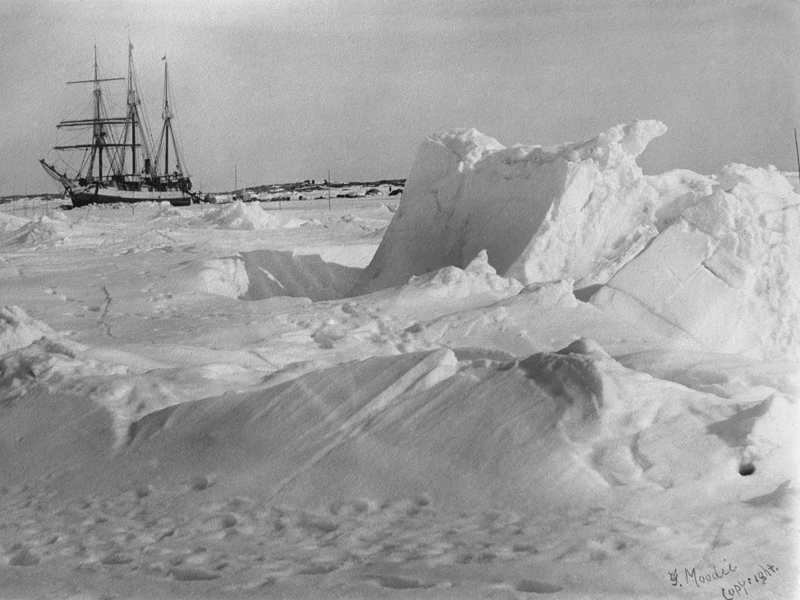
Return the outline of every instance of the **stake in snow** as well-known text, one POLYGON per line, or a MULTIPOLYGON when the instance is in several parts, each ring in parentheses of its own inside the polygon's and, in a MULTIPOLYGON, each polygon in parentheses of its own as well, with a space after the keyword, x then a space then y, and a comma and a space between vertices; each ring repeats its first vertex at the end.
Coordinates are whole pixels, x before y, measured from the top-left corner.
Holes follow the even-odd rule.
POLYGON ((56 165, 39 160, 47 173, 62 184, 76 207, 97 203, 168 201, 175 206, 184 206, 200 199, 190 191, 192 186, 189 176, 184 170, 184 162, 172 124, 173 114, 170 104, 168 67, 165 59, 164 78, 163 123, 158 143, 154 145, 139 94, 132 55, 133 45, 129 43, 126 112, 125 116, 110 116, 107 109, 102 84, 126 80, 123 78, 101 78, 98 73, 97 52, 95 47, 93 79, 67 82, 71 84, 93 84, 92 115, 88 118, 63 120, 56 126, 60 129, 74 129, 91 131, 91 140, 55 146, 56 151, 84 151, 79 167, 71 174, 66 170, 60 173, 56 165))

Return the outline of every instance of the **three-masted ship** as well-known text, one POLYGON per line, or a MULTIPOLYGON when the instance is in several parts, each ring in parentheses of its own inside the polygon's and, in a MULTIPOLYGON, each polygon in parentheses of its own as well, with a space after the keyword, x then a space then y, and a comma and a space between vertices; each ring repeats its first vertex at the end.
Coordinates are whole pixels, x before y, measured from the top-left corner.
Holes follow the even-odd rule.
POLYGON ((132 53, 134 45, 128 44, 128 77, 101 78, 98 72, 97 51, 95 46, 93 79, 67 82, 70 84, 93 84, 92 113, 85 118, 64 120, 57 125, 59 129, 82 130, 91 135, 77 143, 54 146, 55 151, 83 152, 79 167, 60 172, 56 166, 40 160, 47 173, 63 185, 74 207, 97 203, 168 201, 175 206, 184 206, 199 200, 199 196, 191 192, 191 180, 185 169, 182 154, 172 122, 174 116, 170 104, 170 93, 167 62, 164 56, 164 93, 161 130, 157 145, 153 142, 139 94, 132 53), (124 115, 110 116, 105 103, 103 83, 127 81, 126 111, 124 115))

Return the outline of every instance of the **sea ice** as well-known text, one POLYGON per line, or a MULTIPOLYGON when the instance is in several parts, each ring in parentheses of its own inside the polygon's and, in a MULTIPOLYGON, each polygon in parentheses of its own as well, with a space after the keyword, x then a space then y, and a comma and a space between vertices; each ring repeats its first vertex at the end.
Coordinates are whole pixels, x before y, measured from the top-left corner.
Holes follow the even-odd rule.
POLYGON ((375 256, 363 275, 360 291, 371 291, 405 283, 410 277, 448 266, 465 267, 482 249, 487 251, 489 263, 503 276, 513 277, 525 284, 562 279, 576 279, 578 287, 604 282, 623 264, 635 255, 656 232, 654 225, 658 194, 634 161, 652 139, 663 134, 667 127, 656 121, 641 121, 615 127, 588 141, 549 148, 538 146, 516 146, 508 148, 474 130, 458 130, 429 136, 420 146, 406 185, 403 198, 375 256))
POLYGON ((663 230, 641 254, 624 266, 592 299, 592 303, 605 311, 629 315, 630 319, 649 323, 652 328, 669 332, 676 337, 688 337, 716 351, 761 356, 799 355, 800 346, 800 197, 776 170, 751 168, 743 165, 728 165, 718 177, 709 194, 692 202, 675 221, 663 230))
POLYGON ((561 598, 704 597, 761 568, 774 567, 758 598, 794 598, 797 587, 797 504, 799 196, 777 170, 730 165, 711 177, 680 169, 660 175, 643 175, 635 159, 665 128, 654 120, 613 127, 585 143, 507 148, 474 130, 439 133, 423 142, 398 210, 371 198, 292 202, 282 207, 237 203, 227 207, 137 205, 134 210, 88 207, 23 222, 0 218, 0 385, 0 595, 19 597, 333 597, 480 598, 552 593, 561 598), (688 574, 728 573, 711 585, 688 574))

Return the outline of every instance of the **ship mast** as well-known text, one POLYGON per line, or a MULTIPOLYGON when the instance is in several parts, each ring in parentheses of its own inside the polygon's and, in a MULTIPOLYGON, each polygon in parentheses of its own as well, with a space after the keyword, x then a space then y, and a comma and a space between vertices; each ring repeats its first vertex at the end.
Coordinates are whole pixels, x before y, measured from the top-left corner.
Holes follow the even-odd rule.
POLYGON ((146 116, 143 111, 137 85, 135 69, 133 59, 133 44, 129 42, 128 67, 127 112, 123 137, 124 149, 130 148, 131 154, 131 167, 130 174, 134 176, 138 175, 138 168, 137 164, 139 149, 144 160, 144 171, 146 175, 153 175, 150 167, 152 140, 149 136, 149 130, 147 126, 146 116), (128 144, 128 132, 129 128, 132 135, 128 144))
POLYGON ((135 175, 137 171, 136 158, 136 140, 137 118, 136 104, 138 100, 134 86, 133 75, 133 60, 132 55, 133 45, 129 42, 128 71, 128 89, 127 100, 131 122, 131 149, 132 159, 131 174, 135 175))
POLYGON ((94 88, 93 92, 94 98, 94 112, 93 139, 95 143, 92 148, 89 168, 89 172, 92 173, 96 154, 99 155, 98 168, 98 179, 102 179, 103 166, 102 151, 103 139, 106 133, 103 129, 103 125, 100 121, 101 113, 101 107, 102 91, 98 81, 98 70, 96 44, 94 47, 94 63, 93 67, 94 79, 94 88))
MULTIPOLYGON (((69 120, 63 121, 57 125, 58 128, 67 127, 81 127, 92 126, 92 140, 90 144, 80 144, 56 146, 56 150, 78 149, 82 148, 90 150, 89 163, 86 175, 91 178, 96 162, 98 166, 98 179, 102 179, 104 170, 103 159, 103 152, 111 147, 117 147, 122 145, 113 141, 107 142, 105 138, 109 132, 105 129, 104 125, 118 125, 124 123, 124 119, 114 118, 108 118, 105 114, 102 97, 102 90, 100 83, 110 81, 124 81, 124 78, 100 78, 97 60, 97 51, 95 45, 94 52, 93 79, 81 80, 66 82, 70 84, 92 83, 94 87, 93 92, 93 113, 91 119, 69 120)), ((110 156, 113 170, 113 156, 110 156)))
POLYGON ((172 115, 169 106, 168 81, 168 64, 165 59, 164 64, 164 105, 163 114, 165 137, 165 175, 169 175, 169 139, 171 131, 171 121, 172 115))
POLYGON ((182 159, 174 128, 172 122, 174 114, 170 105, 170 93, 168 71, 168 66, 165 55, 162 60, 164 60, 164 101, 162 114, 163 124, 157 152, 157 164, 160 164, 161 153, 163 148, 164 154, 163 172, 164 176, 170 176, 170 150, 172 149, 174 156, 176 174, 180 178, 184 177, 182 165, 182 159))

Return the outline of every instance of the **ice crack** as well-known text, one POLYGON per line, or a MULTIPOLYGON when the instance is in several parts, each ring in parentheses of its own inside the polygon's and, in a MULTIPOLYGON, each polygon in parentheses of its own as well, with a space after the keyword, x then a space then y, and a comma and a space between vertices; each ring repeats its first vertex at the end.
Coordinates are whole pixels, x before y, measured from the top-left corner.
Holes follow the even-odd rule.
POLYGON ((102 285, 102 289, 106 299, 102 314, 100 318, 101 323, 104 328, 106 333, 109 337, 113 338, 115 337, 112 332, 110 324, 106 320, 108 313, 109 307, 112 301, 112 298, 108 289, 106 285, 102 285))
POLYGON ((729 288, 735 291, 737 291, 723 276, 718 273, 704 261, 701 266, 704 268, 714 276, 722 282, 729 288))
POLYGON ((622 294, 639 304, 647 313, 653 317, 662 321, 688 336, 689 338, 705 347, 705 343, 679 324, 668 319, 663 315, 656 312, 641 300, 623 289, 617 288, 607 283, 605 286, 617 293, 622 294))

